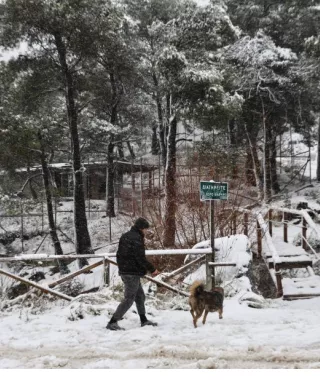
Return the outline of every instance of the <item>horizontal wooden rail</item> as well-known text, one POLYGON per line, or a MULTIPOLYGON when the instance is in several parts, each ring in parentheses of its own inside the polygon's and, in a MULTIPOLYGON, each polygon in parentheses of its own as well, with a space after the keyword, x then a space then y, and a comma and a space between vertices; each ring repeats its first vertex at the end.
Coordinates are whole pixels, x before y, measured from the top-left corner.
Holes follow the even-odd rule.
POLYGON ((320 293, 313 293, 315 294, 309 293, 311 294, 291 294, 283 295, 283 300, 289 300, 302 299, 306 298, 320 297, 320 293))
POLYGON ((163 280, 167 281, 168 280, 177 275, 184 272, 187 269, 200 262, 205 259, 206 255, 203 255, 185 265, 175 270, 168 274, 163 276, 163 280))
MULTIPOLYGON (((66 259, 75 260, 73 259, 92 258, 106 258, 115 257, 117 253, 108 253, 104 254, 100 253, 99 254, 69 255, 58 255, 36 254, 24 254, 16 256, 8 257, 0 257, 0 262, 21 261, 29 261, 33 260, 44 261, 48 261, 66 259)), ((212 252, 211 248, 205 248, 201 249, 183 249, 161 250, 146 250, 146 255, 152 256, 155 255, 177 255, 200 254, 209 254, 212 252)))
POLYGON ((48 288, 32 281, 26 279, 17 275, 15 275, 2 269, 0 269, 0 274, 4 275, 13 279, 19 281, 28 285, 36 288, 39 289, 45 293, 47 293, 58 297, 66 300, 71 301, 73 298, 64 294, 48 288))
POLYGON ((208 265, 210 266, 219 267, 219 266, 223 267, 230 266, 234 267, 238 265, 234 262, 209 262, 208 265))
POLYGON ((60 284, 72 279, 77 276, 88 271, 97 267, 103 264, 103 260, 100 260, 90 265, 86 266, 79 270, 75 272, 69 274, 49 284, 48 285, 49 288, 52 288, 60 284))

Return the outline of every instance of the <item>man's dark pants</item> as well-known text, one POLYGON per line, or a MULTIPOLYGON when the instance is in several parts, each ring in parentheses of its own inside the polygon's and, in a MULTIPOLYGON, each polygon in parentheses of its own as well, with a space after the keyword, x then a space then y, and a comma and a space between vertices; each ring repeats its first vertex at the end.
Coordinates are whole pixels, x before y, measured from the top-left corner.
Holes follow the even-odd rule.
POLYGON ((145 304, 144 306, 145 299, 145 295, 142 287, 140 281, 140 276, 136 275, 121 275, 122 280, 124 284, 125 289, 124 294, 124 298, 119 305, 114 313, 113 317, 117 322, 121 319, 130 308, 135 301, 137 309, 139 315, 145 315, 145 304))

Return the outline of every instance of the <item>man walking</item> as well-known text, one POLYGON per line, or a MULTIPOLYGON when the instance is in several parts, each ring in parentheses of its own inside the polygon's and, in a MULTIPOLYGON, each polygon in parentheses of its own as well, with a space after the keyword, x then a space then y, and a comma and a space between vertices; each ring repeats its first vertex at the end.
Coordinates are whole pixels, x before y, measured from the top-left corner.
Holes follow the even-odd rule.
POLYGON ((150 272, 152 276, 156 276, 159 272, 154 267, 146 258, 145 253, 144 236, 146 231, 150 226, 147 220, 143 218, 138 218, 135 222, 131 230, 121 236, 117 253, 117 261, 119 269, 119 274, 124 284, 124 298, 118 306, 113 316, 107 325, 107 329, 112 330, 125 330, 119 326, 118 323, 133 304, 135 301, 142 327, 148 325, 157 326, 157 323, 150 321, 146 318, 145 303, 145 295, 139 279, 150 272))

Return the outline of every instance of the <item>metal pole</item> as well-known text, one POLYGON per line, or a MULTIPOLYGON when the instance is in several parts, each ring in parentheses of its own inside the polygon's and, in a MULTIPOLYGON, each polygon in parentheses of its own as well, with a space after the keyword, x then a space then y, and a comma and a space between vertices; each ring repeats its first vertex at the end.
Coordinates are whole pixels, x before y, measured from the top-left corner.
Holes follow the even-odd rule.
POLYGON ((89 163, 89 159, 88 157, 88 161, 87 178, 87 191, 88 207, 88 218, 90 221, 90 210, 91 206, 90 197, 90 176, 89 163))
POLYGON ((54 205, 55 219, 55 226, 57 223, 57 209, 56 194, 54 200, 54 205))
POLYGON ((206 282, 207 288, 208 290, 212 290, 215 285, 215 270, 214 266, 210 266, 208 262, 215 262, 215 243, 214 239, 215 235, 214 212, 214 200, 210 200, 210 236, 212 252, 211 253, 206 255, 206 282))
POLYGON ((132 213, 134 217, 136 213, 135 200, 135 175, 133 165, 133 161, 132 159, 131 166, 131 176, 132 194, 132 213))
MULTIPOLYGON (((214 262, 215 262, 215 230, 214 209, 214 204, 215 204, 214 200, 211 200, 211 238, 212 256, 211 261, 214 262)), ((215 267, 213 266, 211 267, 212 277, 212 288, 215 287, 215 267)))
POLYGON ((143 209, 144 211, 143 204, 143 182, 142 165, 142 158, 140 158, 140 187, 141 195, 140 193, 141 201, 140 199, 141 205, 141 215, 143 218, 143 209))
POLYGON ((280 149, 279 154, 280 155, 279 166, 280 174, 282 174, 282 155, 281 157, 282 153, 282 136, 280 133, 280 138, 279 151, 280 149))
POLYGON ((159 185, 158 183, 159 187, 158 191, 159 195, 159 215, 161 220, 161 157, 159 153, 159 185))
POLYGON ((109 197, 108 190, 108 183, 109 179, 108 177, 109 169, 108 171, 108 166, 107 164, 106 171, 106 216, 108 216, 108 195, 109 197))
POLYGON ((112 235, 112 227, 111 220, 111 216, 109 216, 109 240, 111 243, 112 235))
POLYGON ((44 228, 44 204, 43 195, 41 198, 41 218, 42 226, 42 230, 41 230, 43 234, 44 228))
POLYGON ((23 239, 24 229, 23 212, 23 206, 22 199, 20 199, 20 204, 21 220, 21 242, 22 252, 24 252, 24 243, 23 239))

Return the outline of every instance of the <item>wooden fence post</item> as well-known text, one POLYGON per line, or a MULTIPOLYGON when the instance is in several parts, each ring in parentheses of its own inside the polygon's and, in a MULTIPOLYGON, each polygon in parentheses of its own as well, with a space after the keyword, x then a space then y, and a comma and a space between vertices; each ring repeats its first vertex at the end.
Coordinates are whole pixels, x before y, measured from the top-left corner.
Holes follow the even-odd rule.
POLYGON ((279 266, 279 264, 275 264, 275 272, 277 287, 277 297, 282 297, 283 295, 282 278, 281 272, 279 266))
POLYGON ((284 231, 283 229, 284 237, 284 242, 288 243, 288 217, 286 212, 283 213, 284 231))
POLYGON ((303 235, 302 242, 302 247, 305 251, 307 249, 307 245, 306 241, 307 235, 307 223, 305 218, 303 216, 302 218, 302 225, 303 223, 302 232, 302 237, 303 235))
POLYGON ((268 213, 268 217, 269 221, 268 224, 269 222, 269 232, 272 237, 272 209, 270 209, 268 213))
POLYGON ((136 201, 135 196, 136 198, 135 189, 135 175, 133 165, 133 161, 131 164, 131 176, 132 194, 132 213, 134 217, 136 214, 136 201))
POLYGON ((233 217, 232 223, 233 225, 233 229, 232 234, 235 235, 237 234, 237 220, 236 213, 233 217))
POLYGON ((245 212, 244 215, 244 233, 248 238, 248 213, 245 212))
POLYGON ((258 252, 258 256, 261 256, 262 252, 262 237, 261 228, 259 223, 257 220, 257 243, 258 249, 257 247, 258 252))

